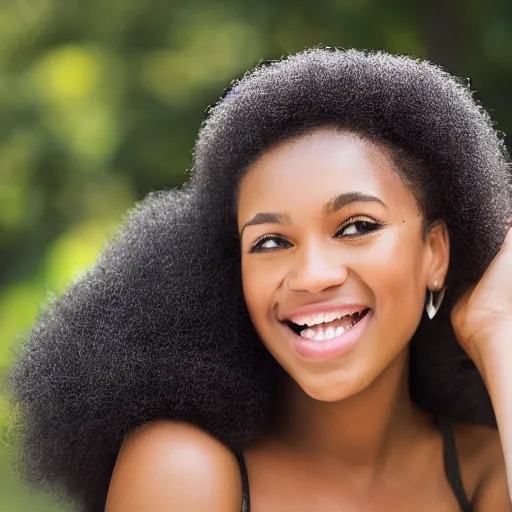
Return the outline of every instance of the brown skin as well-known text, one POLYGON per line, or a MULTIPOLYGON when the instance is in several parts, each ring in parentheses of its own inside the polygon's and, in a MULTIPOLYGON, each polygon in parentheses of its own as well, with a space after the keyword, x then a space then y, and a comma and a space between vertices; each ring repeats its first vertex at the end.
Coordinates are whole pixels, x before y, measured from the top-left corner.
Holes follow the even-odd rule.
MULTIPOLYGON (((384 153, 351 137, 323 132, 281 146, 260 159, 240 184, 238 216, 240 228, 259 212, 285 212, 293 223, 250 225, 245 228, 241 239, 244 297, 254 325, 264 344, 303 391, 320 402, 339 402, 364 390, 388 369, 395 386, 404 374, 408 343, 417 327, 423 312, 426 289, 444 281, 448 263, 448 237, 442 224, 431 230, 425 243, 422 236, 423 219, 413 196, 403 184, 384 153), (314 303, 327 304, 349 302, 370 306, 373 317, 363 338, 352 350, 342 357, 320 363, 300 360, 290 348, 281 319, 287 318, 293 309, 314 303), (354 202, 326 216, 323 207, 336 195, 359 192, 376 197, 383 202, 354 202), (277 234, 265 247, 276 247, 269 252, 249 252, 262 235, 277 234), (350 233, 359 234, 360 225, 353 221, 379 222, 385 225, 369 233, 350 238, 350 233)), ((377 401, 396 395, 396 390, 383 389, 383 394, 377 401)), ((350 445, 361 461, 361 446, 354 446, 351 440, 350 445)), ((371 402, 372 415, 377 413, 371 402)), ((378 423, 382 426, 386 423, 383 418, 378 423)))
MULTIPOLYGON (((443 470, 441 437, 428 416, 412 405, 407 387, 409 341, 418 325, 423 311, 426 289, 441 288, 449 263, 449 237, 444 223, 435 224, 424 237, 422 215, 412 193, 402 182, 385 151, 350 134, 320 131, 276 147, 258 160, 243 179, 239 190, 238 221, 241 237, 243 287, 248 310, 262 341, 286 372, 283 403, 272 427, 246 450, 251 489, 251 512, 279 510, 308 511, 424 510, 459 511, 443 470), (282 321, 299 306, 342 301, 362 303, 373 310, 366 329, 357 343, 345 354, 320 361, 309 361, 296 354, 282 321), (333 212, 331 198, 351 191, 374 196, 379 201, 351 202, 333 212), (243 226, 259 213, 282 213, 280 222, 243 226), (273 234, 264 241, 265 252, 253 250, 262 236, 273 234), (361 221, 380 225, 369 232, 361 221)), ((114 470, 106 511, 240 511, 240 478, 234 455, 215 439, 189 425, 173 422, 154 422, 126 439, 114 470)), ((475 511, 511 511, 499 435, 495 430, 460 424, 456 433, 462 476, 467 493, 474 501, 475 511)))

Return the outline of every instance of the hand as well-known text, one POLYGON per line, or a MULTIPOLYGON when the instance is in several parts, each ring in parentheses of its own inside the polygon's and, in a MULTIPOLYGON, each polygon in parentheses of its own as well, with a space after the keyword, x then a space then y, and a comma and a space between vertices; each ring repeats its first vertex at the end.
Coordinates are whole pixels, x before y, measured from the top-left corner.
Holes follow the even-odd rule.
POLYGON ((460 344, 479 368, 481 368, 481 358, 489 350, 496 350, 495 341, 500 343, 504 341, 512 344, 512 219, 508 220, 509 229, 501 248, 478 283, 469 289, 456 303, 451 314, 452 325, 457 339, 460 344))

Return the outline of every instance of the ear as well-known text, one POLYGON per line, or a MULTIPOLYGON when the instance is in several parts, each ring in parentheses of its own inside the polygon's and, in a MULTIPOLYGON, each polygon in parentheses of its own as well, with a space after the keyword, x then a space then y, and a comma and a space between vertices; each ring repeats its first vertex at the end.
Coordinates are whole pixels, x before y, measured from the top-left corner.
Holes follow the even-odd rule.
POLYGON ((433 291, 439 291, 445 286, 446 276, 448 271, 450 251, 448 230, 446 225, 443 221, 439 221, 429 226, 426 237, 426 241, 428 253, 427 288, 433 291))

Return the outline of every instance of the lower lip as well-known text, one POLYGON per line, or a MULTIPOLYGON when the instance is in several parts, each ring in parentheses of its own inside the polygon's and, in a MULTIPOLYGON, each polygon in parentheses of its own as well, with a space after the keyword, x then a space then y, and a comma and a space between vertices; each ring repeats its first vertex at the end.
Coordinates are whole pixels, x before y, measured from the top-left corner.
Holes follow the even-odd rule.
POLYGON ((358 341, 366 329, 372 314, 370 310, 364 317, 351 328, 340 336, 332 338, 328 340, 318 341, 307 339, 296 334, 286 325, 283 327, 288 331, 292 342, 292 346, 299 356, 304 359, 319 361, 330 359, 342 355, 350 350, 358 341))

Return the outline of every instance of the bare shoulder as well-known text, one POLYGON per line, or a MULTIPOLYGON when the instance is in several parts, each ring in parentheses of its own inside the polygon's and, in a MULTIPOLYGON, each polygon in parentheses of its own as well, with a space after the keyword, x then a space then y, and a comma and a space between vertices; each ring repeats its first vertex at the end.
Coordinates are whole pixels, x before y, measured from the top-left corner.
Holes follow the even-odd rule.
POLYGON ((241 481, 236 457, 223 443, 197 427, 186 423, 161 420, 144 425, 127 436, 120 450, 111 480, 105 512, 150 512, 162 512, 184 510, 192 512, 203 510, 229 512, 239 512, 241 508, 241 481))
POLYGON ((504 457, 500 436, 497 429, 483 426, 472 425, 465 423, 458 423, 455 432, 463 481, 471 499, 475 512, 489 511, 508 512, 512 511, 512 507, 509 495, 504 457))

